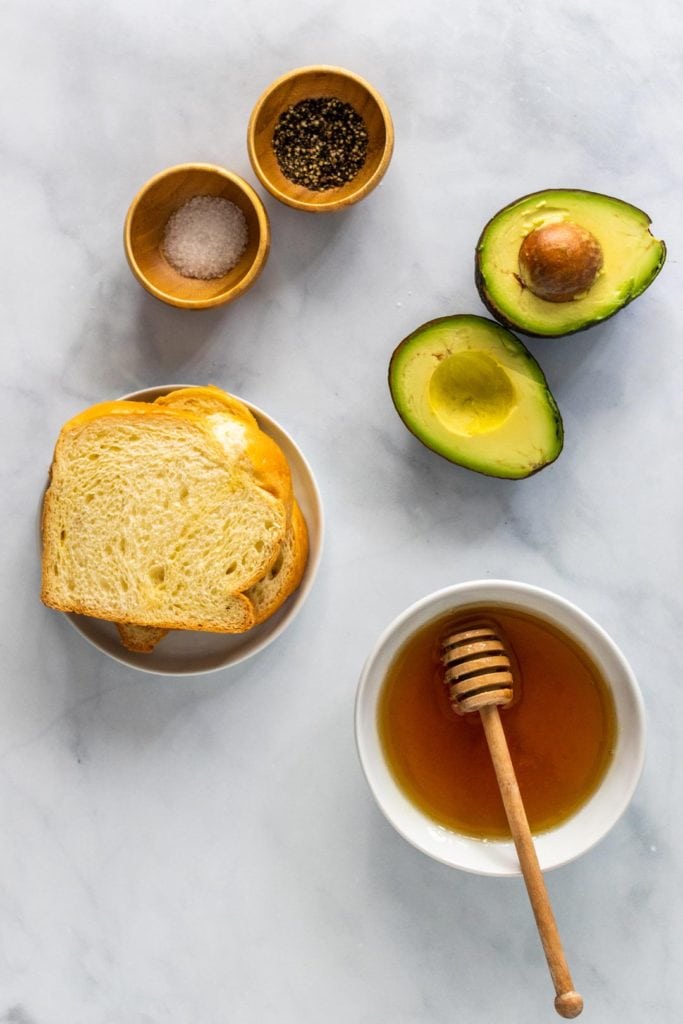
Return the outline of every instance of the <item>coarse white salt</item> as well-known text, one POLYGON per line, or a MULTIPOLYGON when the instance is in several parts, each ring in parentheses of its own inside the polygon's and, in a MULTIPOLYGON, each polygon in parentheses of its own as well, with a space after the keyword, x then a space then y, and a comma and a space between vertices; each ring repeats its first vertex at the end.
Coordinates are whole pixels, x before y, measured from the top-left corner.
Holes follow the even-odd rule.
POLYGON ((207 280, 221 277, 236 265, 246 248, 248 240, 248 229, 244 214, 234 203, 220 196, 200 195, 189 199, 173 213, 166 224, 162 246, 162 252, 170 264, 182 275, 186 277, 207 280))

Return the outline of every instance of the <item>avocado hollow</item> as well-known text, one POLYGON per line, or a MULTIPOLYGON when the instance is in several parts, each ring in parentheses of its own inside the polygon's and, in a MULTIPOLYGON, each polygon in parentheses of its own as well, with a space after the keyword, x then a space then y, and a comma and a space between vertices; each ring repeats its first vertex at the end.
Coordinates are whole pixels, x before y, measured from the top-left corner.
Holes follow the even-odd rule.
POLYGON ((472 315, 453 315, 432 320, 413 331, 396 348, 389 364, 389 387, 396 410, 407 428, 429 448, 450 461, 486 475, 518 480, 536 473, 556 459, 563 448, 563 429, 561 415, 541 368, 522 343, 506 329, 486 318, 472 315))

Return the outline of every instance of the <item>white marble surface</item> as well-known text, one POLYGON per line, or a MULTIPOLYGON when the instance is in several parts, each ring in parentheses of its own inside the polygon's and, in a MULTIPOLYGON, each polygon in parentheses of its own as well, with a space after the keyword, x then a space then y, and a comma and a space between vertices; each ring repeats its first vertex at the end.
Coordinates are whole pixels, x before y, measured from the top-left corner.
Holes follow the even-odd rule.
POLYGON ((683 17, 674 1, 645 5, 614 0, 362 3, 181 0, 4 0, 0 12, 2 389, 3 617, 0 701, 0 1022, 7 1024, 442 1024, 552 1020, 551 990, 521 883, 462 875, 423 858, 394 834, 373 805, 357 764, 352 731, 352 701, 361 664, 379 631, 409 602, 448 583, 483 576, 518 578, 556 590, 598 618, 633 661, 649 710, 647 768, 631 809, 606 840, 582 860, 551 874, 549 884, 588 1022, 669 1024, 680 1017, 683 757, 681 542, 682 319, 680 281, 683 17), (243 668, 193 679, 147 677, 101 656, 38 599, 37 507, 57 430, 64 419, 89 403, 137 388, 183 380, 214 381, 264 407, 297 438, 317 471, 329 522, 325 559, 312 597, 287 635, 243 668), (601 327, 570 339, 532 342, 564 414, 567 445, 558 463, 528 481, 513 483, 479 477, 439 459, 410 438, 393 411, 385 382, 394 344, 422 321, 451 312, 483 312, 471 279, 473 246, 485 220, 521 193, 557 184, 617 194, 648 210, 671 255, 661 277, 638 302, 601 327), (141 290, 125 266, 120 235, 127 205, 142 181, 166 165, 196 159, 219 162, 253 180, 244 145, 251 105, 271 79, 296 65, 334 62, 361 72, 382 91, 395 117, 397 145, 385 184, 367 201, 338 219, 311 218, 267 200, 273 231, 272 256, 256 287, 232 307, 193 315, 163 306, 141 290))

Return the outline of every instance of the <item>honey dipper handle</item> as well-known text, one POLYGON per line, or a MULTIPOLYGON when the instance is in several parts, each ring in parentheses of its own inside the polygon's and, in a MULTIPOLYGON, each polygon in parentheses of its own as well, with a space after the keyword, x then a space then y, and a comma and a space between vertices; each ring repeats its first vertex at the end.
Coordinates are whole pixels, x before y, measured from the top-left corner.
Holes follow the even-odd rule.
POLYGON ((574 991, 572 979, 565 957, 559 933, 535 849, 497 706, 490 705, 481 709, 480 713, 507 817, 550 972, 556 991, 555 1008, 562 1017, 571 1018, 578 1016, 584 1007, 582 997, 574 991))

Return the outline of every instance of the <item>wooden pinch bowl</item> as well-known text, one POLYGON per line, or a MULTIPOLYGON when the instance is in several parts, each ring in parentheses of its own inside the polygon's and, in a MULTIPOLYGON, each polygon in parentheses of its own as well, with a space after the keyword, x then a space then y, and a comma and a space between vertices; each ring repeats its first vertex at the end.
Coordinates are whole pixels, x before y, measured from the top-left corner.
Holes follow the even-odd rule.
POLYGON ((270 227, 265 209, 259 197, 247 182, 232 172, 216 165, 196 163, 187 163, 165 169, 149 180, 133 199, 125 220, 124 241, 126 256, 133 274, 144 288, 158 299, 175 306, 188 309, 209 308, 234 301, 254 283, 264 267, 270 249, 270 227), (245 215, 248 231, 248 243, 245 251, 237 264, 220 278, 205 280, 185 277, 176 271, 163 256, 161 245, 166 225, 171 215, 188 200, 199 195, 220 196, 234 203, 245 215))
POLYGON ((360 201, 378 185, 387 170, 393 152, 394 134, 392 119, 384 100, 370 84, 356 74, 338 67, 320 65, 295 69, 274 81, 261 96, 253 110, 249 121, 247 141, 249 157, 255 173, 263 185, 275 198, 294 208, 314 213, 336 212, 360 201), (281 173, 272 145, 273 132, 282 113, 304 98, 333 97, 351 105, 364 119, 368 134, 368 148, 365 163, 352 180, 341 187, 315 191, 293 183, 281 173))

